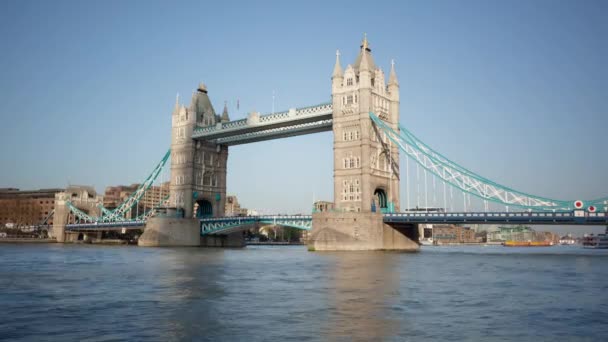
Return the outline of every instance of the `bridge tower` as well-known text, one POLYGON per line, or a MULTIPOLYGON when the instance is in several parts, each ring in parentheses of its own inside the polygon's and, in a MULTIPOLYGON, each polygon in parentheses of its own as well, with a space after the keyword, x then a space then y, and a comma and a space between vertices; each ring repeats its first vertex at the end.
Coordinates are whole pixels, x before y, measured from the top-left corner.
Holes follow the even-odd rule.
POLYGON ((207 141, 192 139, 193 132, 197 127, 217 125, 230 120, 225 106, 222 116, 217 115, 209 99, 207 87, 201 82, 193 94, 189 108, 181 105, 177 99, 172 115, 171 154, 170 206, 175 207, 178 217, 153 217, 148 219, 144 233, 137 242, 141 246, 198 246, 202 244, 214 246, 242 246, 243 242, 242 236, 228 238, 224 237, 211 241, 201 238, 198 218, 224 216, 226 196, 226 182, 228 147, 207 141))
POLYGON ((394 250, 415 251, 420 247, 407 236, 413 236, 414 226, 394 227, 384 224, 382 212, 389 211, 399 211, 399 151, 371 121, 369 113, 373 112, 394 129, 398 131, 399 113, 399 86, 393 62, 387 85, 384 72, 375 65, 368 40, 364 37, 356 61, 342 70, 339 52, 336 53, 336 60, 332 76, 332 95, 334 146, 334 212, 313 213, 313 228, 309 242, 309 248, 313 250, 394 250))
POLYGON ((170 202, 181 212, 185 218, 200 217, 218 217, 224 214, 226 187, 226 170, 228 154, 227 146, 218 145, 205 141, 196 141, 192 139, 192 133, 197 126, 208 126, 215 125, 223 121, 229 121, 226 105, 221 117, 217 115, 210 101, 206 87, 202 82, 193 94, 189 108, 179 105, 177 100, 172 116, 172 124, 170 202))
POLYGON ((340 63, 338 51, 336 55, 336 62, 332 76, 333 126, 334 138, 334 195, 335 207, 343 211, 361 212, 384 211, 399 211, 399 151, 397 146, 391 143, 381 131, 375 128, 369 116, 371 111, 389 124, 393 129, 398 130, 399 114, 399 86, 393 62, 387 86, 384 71, 375 65, 366 36, 362 42, 358 56, 353 65, 348 65, 343 73, 340 63))

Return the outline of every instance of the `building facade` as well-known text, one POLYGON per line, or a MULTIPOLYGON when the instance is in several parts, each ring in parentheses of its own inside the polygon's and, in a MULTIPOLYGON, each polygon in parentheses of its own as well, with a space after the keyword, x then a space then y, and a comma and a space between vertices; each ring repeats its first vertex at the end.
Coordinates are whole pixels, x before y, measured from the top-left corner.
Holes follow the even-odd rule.
POLYGON ((469 243, 476 243, 477 241, 475 234, 475 231, 467 227, 462 227, 454 225, 433 225, 432 232, 433 230, 433 239, 434 243, 439 244, 446 244, 469 243))
POLYGON ((541 242, 548 241, 559 242, 559 235, 549 232, 539 232, 529 227, 520 225, 516 226, 500 226, 494 231, 488 232, 487 237, 487 242, 503 242, 507 241, 530 242, 541 242))
POLYGON ((8 224, 15 227, 33 226, 43 224, 53 224, 53 219, 52 214, 55 203, 55 194, 64 191, 64 189, 53 188, 53 189, 28 190, 24 191, 14 188, 5 188, 0 190, 0 226, 4 227, 8 224))
POLYGON ((225 216, 248 216, 250 211, 246 208, 242 208, 238 200, 237 196, 233 195, 226 196, 225 212, 225 216))

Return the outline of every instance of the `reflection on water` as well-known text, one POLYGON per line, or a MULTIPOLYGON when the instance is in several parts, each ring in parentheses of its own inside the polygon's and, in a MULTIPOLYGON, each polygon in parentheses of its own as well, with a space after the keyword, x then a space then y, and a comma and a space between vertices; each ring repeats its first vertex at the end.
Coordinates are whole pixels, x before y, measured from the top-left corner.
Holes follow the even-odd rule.
POLYGON ((501 247, 429 247, 416 254, 384 253, 309 253, 304 248, 291 246, 236 249, 108 247, 84 245, 0 245, 0 340, 22 341, 135 340, 153 341, 232 340, 262 341, 267 340, 396 340, 434 341, 487 340, 510 341, 595 340, 608 334, 608 250, 603 251, 574 248, 508 249, 501 247))
POLYGON ((399 284, 398 271, 395 267, 398 261, 398 254, 374 252, 370 253, 344 252, 331 255, 336 260, 331 270, 332 274, 328 306, 332 307, 326 325, 331 338, 337 338, 356 337, 363 340, 375 339, 383 339, 395 334, 400 323, 396 320, 391 318, 387 305, 398 292, 399 284))

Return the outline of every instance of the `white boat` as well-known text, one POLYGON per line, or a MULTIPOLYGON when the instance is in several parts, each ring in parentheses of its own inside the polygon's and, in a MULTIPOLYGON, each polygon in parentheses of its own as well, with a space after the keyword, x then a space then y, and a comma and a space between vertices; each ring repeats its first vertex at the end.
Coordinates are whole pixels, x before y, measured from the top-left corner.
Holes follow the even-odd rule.
POLYGON ((419 240, 420 244, 426 246, 433 245, 433 239, 431 238, 423 238, 419 240))

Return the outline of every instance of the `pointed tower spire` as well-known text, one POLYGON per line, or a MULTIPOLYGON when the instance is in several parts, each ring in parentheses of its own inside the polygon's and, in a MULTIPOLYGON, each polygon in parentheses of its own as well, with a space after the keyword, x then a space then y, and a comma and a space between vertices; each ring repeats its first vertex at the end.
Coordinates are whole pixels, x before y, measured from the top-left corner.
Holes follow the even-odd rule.
MULTIPOLYGON (((367 55, 369 55, 364 47, 363 50, 361 52, 361 59, 359 67, 359 71, 370 71, 368 59, 367 55)), ((367 41, 367 39, 365 39, 364 42, 365 44, 367 41)))
POLYGON ((389 77, 389 81, 388 84, 391 85, 399 85, 396 74, 394 65, 395 65, 394 59, 392 59, 391 62, 391 69, 389 77))
POLYGON ((332 78, 338 77, 342 77, 343 74, 342 69, 340 63, 340 54, 339 50, 336 50, 336 60, 332 76, 332 78))
POLYGON ((176 98, 174 109, 174 112, 177 112, 179 109, 179 93, 177 93, 176 98))
POLYGON ((371 54, 371 50, 369 46, 369 43, 367 39, 367 35, 365 34, 362 42, 360 46, 361 49, 353 67, 357 73, 361 70, 363 65, 365 64, 364 70, 371 71, 375 71, 376 67, 371 54))
POLYGON ((225 101, 224 106, 223 112, 221 118, 221 122, 226 122, 230 121, 228 113, 227 105, 227 101, 225 101))
POLYGON ((368 34, 364 33, 364 37, 362 43, 361 48, 364 50, 370 51, 369 46, 369 44, 367 39, 367 35, 368 34))

